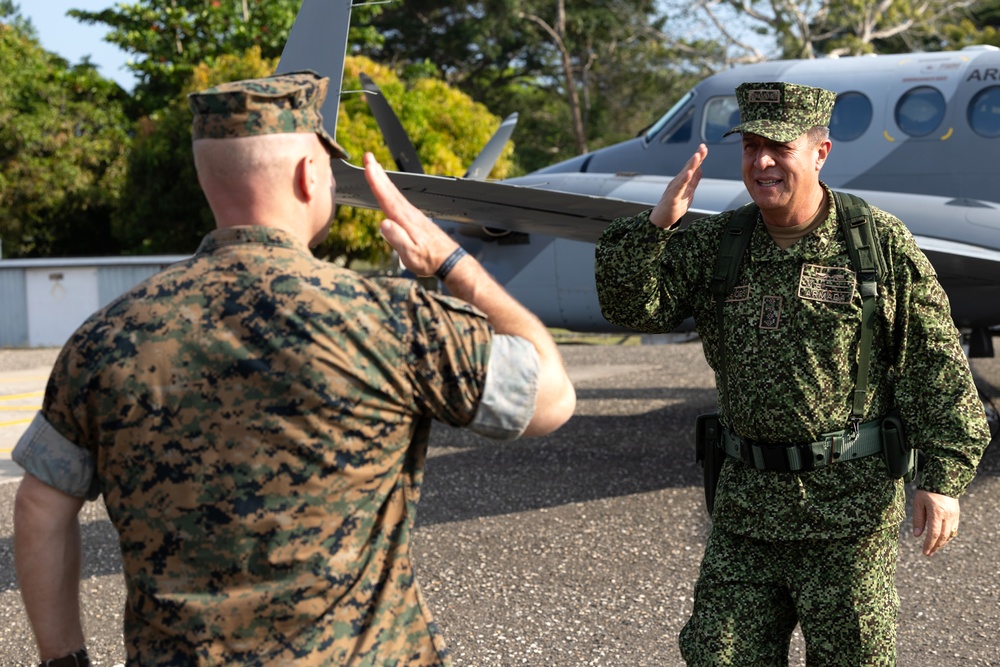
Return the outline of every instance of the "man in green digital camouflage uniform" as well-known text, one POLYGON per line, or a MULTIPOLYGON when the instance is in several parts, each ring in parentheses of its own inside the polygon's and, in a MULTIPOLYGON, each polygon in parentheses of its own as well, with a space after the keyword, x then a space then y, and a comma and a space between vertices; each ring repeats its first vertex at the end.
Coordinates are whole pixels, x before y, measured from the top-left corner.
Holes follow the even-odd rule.
POLYGON ((328 80, 303 72, 218 86, 190 96, 198 177, 218 223, 192 258, 154 275, 91 317, 67 343, 54 367, 41 412, 15 449, 14 457, 26 470, 15 506, 16 563, 20 586, 42 659, 61 666, 87 664, 78 603, 80 540, 77 513, 85 500, 102 495, 120 539, 127 589, 124 635, 129 665, 448 665, 448 653, 415 586, 409 548, 432 418, 499 439, 550 432, 571 416, 576 400, 557 348, 543 325, 501 289, 475 260, 403 198, 371 155, 365 155, 366 178, 387 217, 381 231, 416 275, 437 275, 456 298, 426 292, 411 280, 371 280, 313 257, 309 248, 326 237, 334 209, 332 160, 345 154, 323 128, 320 112, 328 80))
MULTIPOLYGON (((831 148, 827 128, 835 98, 831 91, 781 83, 746 83, 736 89, 742 123, 730 132, 742 132, 744 183, 760 212, 737 281, 724 303, 722 333, 711 284, 722 233, 733 211, 706 217, 680 232, 675 225, 689 206, 708 150, 702 145, 651 211, 614 221, 603 234, 596 251, 596 277, 603 313, 611 322, 645 332, 668 332, 693 315, 709 362, 719 381, 721 419, 731 441, 783 456, 790 445, 824 440, 821 435, 840 431, 848 439, 858 360, 862 302, 831 193, 818 176, 831 148), (725 336, 725 360, 720 358, 721 335, 725 336)), ((720 473, 710 535, 695 592, 694 613, 680 635, 681 653, 690 665, 787 665, 789 638, 797 622, 802 626, 809 665, 895 665, 895 629, 898 600, 894 585, 900 523, 904 516, 904 482, 890 478, 880 454, 839 461, 833 451, 810 472, 763 470, 774 462, 727 456, 720 473)), ((930 556, 958 533, 959 497, 968 485, 990 436, 944 293, 929 263, 899 219, 873 208, 874 224, 889 271, 879 282, 863 430, 896 408, 908 430, 909 440, 927 459, 914 500, 914 535, 924 535, 924 553, 930 556)))

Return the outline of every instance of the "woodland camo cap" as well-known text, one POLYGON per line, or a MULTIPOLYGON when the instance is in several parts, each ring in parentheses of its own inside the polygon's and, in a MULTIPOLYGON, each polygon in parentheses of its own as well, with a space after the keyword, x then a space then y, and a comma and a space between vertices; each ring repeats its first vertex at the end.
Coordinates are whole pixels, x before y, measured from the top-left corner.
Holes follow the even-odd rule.
POLYGON ((334 158, 346 159, 349 154, 324 130, 321 109, 327 93, 329 79, 306 70, 261 78, 224 83, 188 96, 190 107, 194 115, 192 129, 193 139, 214 138, 233 138, 285 133, 316 133, 334 158))
POLYGON ((737 87, 736 95, 740 113, 740 124, 728 131, 724 136, 739 132, 758 135, 777 142, 784 143, 793 141, 813 127, 818 126, 828 127, 836 97, 835 93, 825 89, 781 82, 761 82, 757 83, 744 83, 737 87))

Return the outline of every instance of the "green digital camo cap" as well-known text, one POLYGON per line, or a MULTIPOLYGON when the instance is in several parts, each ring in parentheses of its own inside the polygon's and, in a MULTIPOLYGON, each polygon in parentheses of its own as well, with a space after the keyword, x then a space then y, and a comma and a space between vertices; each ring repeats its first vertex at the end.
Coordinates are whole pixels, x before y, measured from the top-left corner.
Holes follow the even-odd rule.
POLYGON ((334 158, 348 159, 348 153, 324 130, 321 109, 326 96, 329 79, 311 71, 305 70, 262 78, 224 83, 188 96, 190 107, 194 115, 192 129, 193 139, 214 138, 233 138, 285 133, 316 133, 334 158))
POLYGON ((736 95, 740 113, 740 124, 726 132, 724 136, 739 132, 758 135, 777 142, 784 143, 793 141, 813 127, 818 126, 828 127, 836 97, 834 92, 825 89, 781 82, 762 82, 758 83, 744 83, 737 87, 736 95))

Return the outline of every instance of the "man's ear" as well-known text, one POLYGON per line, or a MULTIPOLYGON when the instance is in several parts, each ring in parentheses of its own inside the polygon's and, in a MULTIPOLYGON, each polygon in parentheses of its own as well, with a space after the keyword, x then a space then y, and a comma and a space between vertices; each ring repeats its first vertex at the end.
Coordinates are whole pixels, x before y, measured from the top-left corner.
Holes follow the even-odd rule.
POLYGON ((832 142, 828 139, 820 142, 817 146, 817 170, 821 169, 829 155, 829 153, 832 147, 832 142))
POLYGON ((295 176, 295 188, 297 196, 305 201, 309 201, 313 198, 316 191, 318 175, 318 170, 315 160, 309 156, 303 156, 296 165, 295 176))

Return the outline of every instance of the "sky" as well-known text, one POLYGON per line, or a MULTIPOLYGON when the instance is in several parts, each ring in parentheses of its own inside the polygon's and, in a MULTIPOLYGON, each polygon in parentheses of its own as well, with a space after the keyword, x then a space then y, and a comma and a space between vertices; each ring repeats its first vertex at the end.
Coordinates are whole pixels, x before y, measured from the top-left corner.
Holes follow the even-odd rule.
POLYGON ((70 8, 88 11, 100 11, 114 6, 117 0, 15 0, 15 4, 19 5, 21 15, 30 19, 36 30, 41 45, 47 50, 58 54, 74 65, 89 55, 103 77, 116 80, 124 89, 131 91, 135 83, 135 78, 125 66, 129 56, 116 46, 102 40, 109 29, 105 24, 87 24, 65 14, 70 8))

